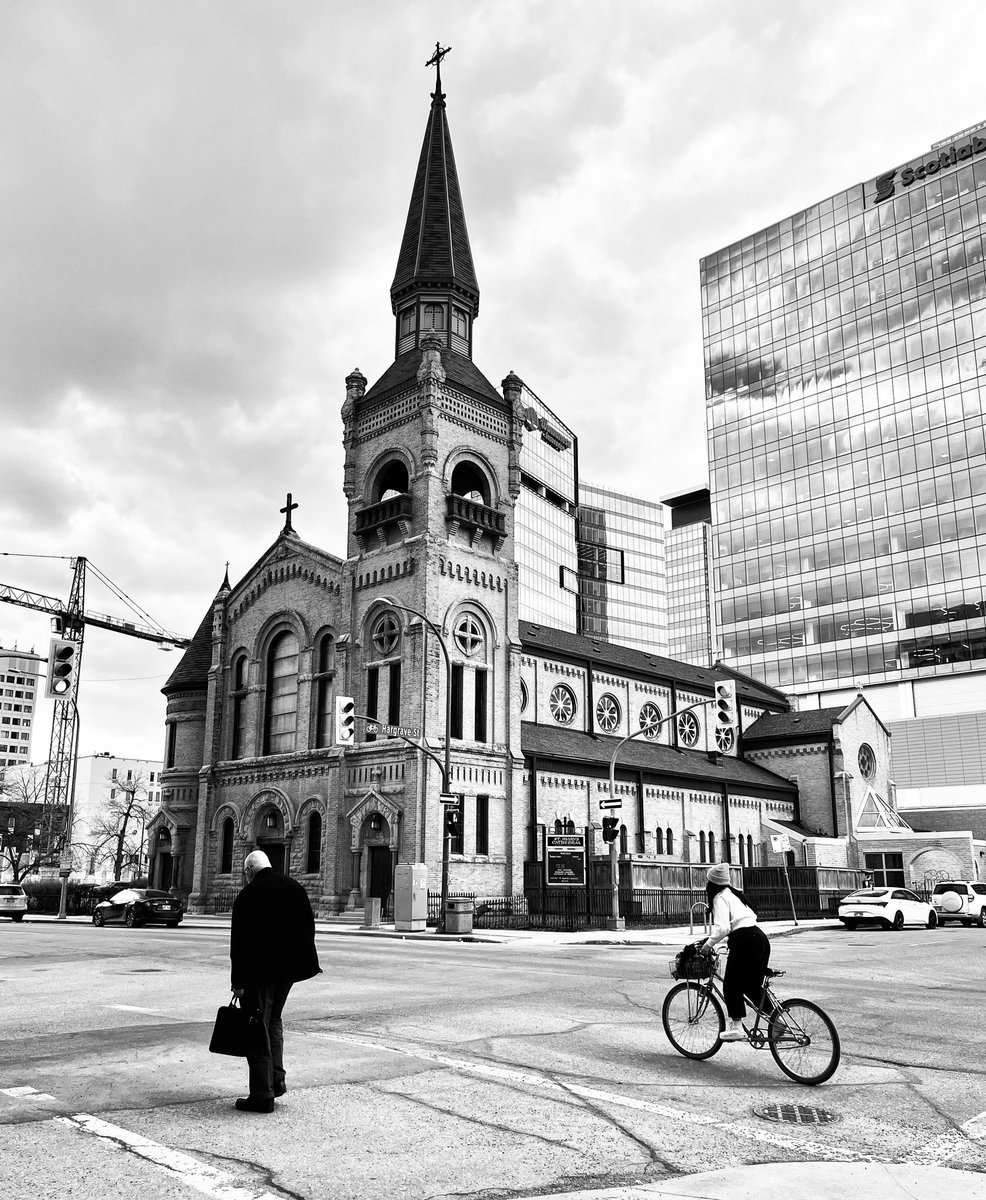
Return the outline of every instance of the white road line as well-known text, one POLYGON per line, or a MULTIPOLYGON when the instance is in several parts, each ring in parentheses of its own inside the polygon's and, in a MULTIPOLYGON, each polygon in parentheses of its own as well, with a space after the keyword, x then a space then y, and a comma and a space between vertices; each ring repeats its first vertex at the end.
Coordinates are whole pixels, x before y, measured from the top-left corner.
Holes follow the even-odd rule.
POLYGON ((134 1012, 151 1015, 157 1015, 162 1010, 121 1004, 104 1005, 105 1007, 122 1011, 134 1012))
POLYGON ((238 1184, 230 1174, 204 1164, 189 1156, 127 1130, 84 1113, 66 1117, 53 1118, 55 1122, 63 1124, 82 1133, 93 1135, 110 1145, 138 1156, 153 1163, 180 1182, 216 1200, 284 1200, 268 1191, 238 1184))
POLYGON ((17 1086, 15 1087, 0 1089, 0 1093, 8 1096, 12 1098, 29 1098, 56 1102, 54 1097, 46 1093, 41 1092, 34 1088, 29 1086, 17 1086))
POLYGON ((842 1147, 790 1137, 769 1129, 741 1129, 734 1122, 721 1120, 716 1116, 573 1084, 563 1086, 536 1074, 453 1057, 422 1048, 379 1042, 345 1034, 315 1033, 311 1036, 431 1061, 449 1068, 553 1092, 561 1096, 577 1096, 584 1099, 645 1111, 684 1123, 715 1128, 738 1137, 812 1154, 817 1157, 839 1161, 882 1161, 875 1156, 851 1151, 842 1147))

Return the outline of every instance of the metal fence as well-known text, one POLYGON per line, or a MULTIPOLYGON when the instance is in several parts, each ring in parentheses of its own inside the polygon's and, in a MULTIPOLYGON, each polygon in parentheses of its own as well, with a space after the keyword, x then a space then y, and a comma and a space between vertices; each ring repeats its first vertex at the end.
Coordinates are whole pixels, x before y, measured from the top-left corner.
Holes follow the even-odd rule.
MULTIPOLYGON (((550 889, 546 888, 506 897, 485 897, 463 892, 451 893, 449 899, 470 899, 474 902, 473 929, 536 929, 573 932, 589 929, 605 929, 612 910, 612 891, 607 888, 550 889)), ((627 927, 654 927, 688 925, 693 920, 698 927, 704 924, 705 892, 689 889, 659 891, 636 889, 619 891, 619 912, 627 927)), ((438 925, 441 911, 441 894, 428 892, 428 925, 438 925)))

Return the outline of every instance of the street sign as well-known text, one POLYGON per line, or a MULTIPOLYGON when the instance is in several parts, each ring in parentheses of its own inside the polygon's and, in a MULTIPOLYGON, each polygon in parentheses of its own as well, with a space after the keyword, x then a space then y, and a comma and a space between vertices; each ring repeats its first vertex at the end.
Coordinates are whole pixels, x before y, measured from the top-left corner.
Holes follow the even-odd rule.
POLYGON ((607 797, 599 800, 599 807, 601 810, 612 809, 622 809, 622 800, 618 798, 611 799, 607 797))
POLYGON ((770 836, 771 849, 775 853, 786 853, 791 850, 791 846, 789 838, 786 834, 774 834, 770 836))
POLYGON ((440 793, 440 800, 443 805, 448 806, 458 805, 461 798, 458 793, 440 793))
POLYGON ((407 738, 420 738, 421 732, 419 728, 372 722, 365 722, 365 733, 381 736, 401 736, 407 738))

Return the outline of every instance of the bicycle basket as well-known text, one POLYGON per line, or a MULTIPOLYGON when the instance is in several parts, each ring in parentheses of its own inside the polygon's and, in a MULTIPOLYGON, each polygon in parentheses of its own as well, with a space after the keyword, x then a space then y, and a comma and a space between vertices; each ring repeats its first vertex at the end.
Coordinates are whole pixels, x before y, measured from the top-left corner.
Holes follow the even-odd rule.
POLYGON ((690 945, 678 953, 669 965, 670 972, 673 978, 680 980, 694 980, 711 978, 713 971, 713 955, 698 953, 694 946, 690 945))

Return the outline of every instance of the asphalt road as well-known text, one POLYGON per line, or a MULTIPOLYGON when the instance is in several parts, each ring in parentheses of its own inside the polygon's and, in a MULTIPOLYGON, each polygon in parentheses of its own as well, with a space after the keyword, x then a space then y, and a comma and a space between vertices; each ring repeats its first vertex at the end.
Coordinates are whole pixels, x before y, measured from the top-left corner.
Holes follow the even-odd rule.
POLYGON ((683 1059, 667 1043, 659 1021, 673 949, 661 946, 440 943, 326 935, 318 939, 324 974, 295 988, 286 1008, 288 1092, 271 1117, 236 1113, 231 1100, 245 1093, 245 1063, 206 1052, 215 1009, 229 998, 226 928, 129 929, 28 922, 0 924, 0 1200, 34 1197, 118 1197, 324 1198, 528 1196, 654 1180, 737 1164, 813 1160, 929 1163, 986 1173, 986 1074, 981 1035, 986 932, 976 929, 805 932, 774 942, 773 965, 789 970, 777 992, 813 999, 832 1015, 843 1039, 843 1061, 832 1081, 816 1089, 799 1086, 782 1075, 767 1052, 732 1044, 704 1063, 683 1059), (802 1123, 765 1120, 753 1110, 779 1104, 802 1123))

